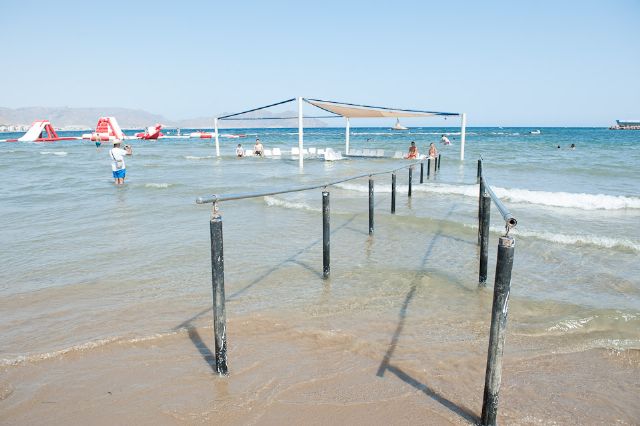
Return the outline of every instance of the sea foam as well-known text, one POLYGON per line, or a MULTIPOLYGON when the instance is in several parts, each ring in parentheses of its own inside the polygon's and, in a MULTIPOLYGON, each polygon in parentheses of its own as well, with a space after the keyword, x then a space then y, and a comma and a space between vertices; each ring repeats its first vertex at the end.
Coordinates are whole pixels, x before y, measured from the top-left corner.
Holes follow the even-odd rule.
POLYGON ((188 155, 183 157, 186 159, 189 160, 199 160, 215 158, 215 156, 194 156, 188 155))
POLYGON ((130 344, 141 343, 149 341, 157 340, 184 332, 185 328, 174 331, 165 333, 158 333, 146 336, 131 338, 126 338, 121 336, 96 340, 83 343, 59 350, 43 353, 24 355, 18 356, 14 358, 10 358, 0 359, 0 367, 22 365, 26 363, 32 363, 60 357, 70 353, 81 352, 113 344, 130 344))
POLYGON ((170 187, 174 184, 166 183, 147 183, 144 185, 146 188, 165 189, 170 187))
MULTIPOLYGON (((537 191, 514 188, 509 189, 498 187, 492 187, 493 191, 501 200, 516 203, 524 203, 554 207, 573 208, 584 210, 607 210, 640 209, 640 197, 620 196, 600 194, 537 191)), ((448 195, 459 195, 478 198, 478 185, 458 185, 438 183, 429 183, 422 185, 413 185, 413 191, 443 194, 448 195)), ((343 189, 361 192, 368 192, 368 186, 363 184, 344 183, 335 185, 343 189)), ((390 185, 381 185, 376 187, 377 192, 390 192, 390 185)), ((403 187, 399 185, 398 190, 403 187)))
MULTIPOLYGON (((627 239, 620 239, 595 235, 583 235, 575 234, 571 235, 540 231, 534 231, 524 230, 520 228, 514 228, 509 232, 514 235, 526 238, 534 238, 560 244, 569 245, 590 245, 603 248, 619 248, 633 251, 640 252, 640 244, 627 239)), ((504 233, 504 227, 493 227, 489 228, 491 232, 500 234, 504 233)), ((463 224, 465 228, 478 229, 478 225, 472 224, 463 224)))
POLYGON ((312 207, 307 204, 299 202, 293 202, 287 201, 269 196, 264 197, 265 203, 269 206, 273 206, 285 208, 290 209, 303 210, 308 211, 319 212, 322 210, 317 208, 312 207))
POLYGON ((39 153, 42 155, 51 155, 62 156, 66 156, 68 153, 64 151, 43 151, 39 153))

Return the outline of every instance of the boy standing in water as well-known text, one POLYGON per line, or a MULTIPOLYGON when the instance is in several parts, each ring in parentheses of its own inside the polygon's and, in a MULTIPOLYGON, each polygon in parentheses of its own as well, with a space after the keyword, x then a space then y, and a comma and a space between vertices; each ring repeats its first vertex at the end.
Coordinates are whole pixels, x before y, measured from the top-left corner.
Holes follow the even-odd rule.
POLYGON ((259 156, 263 156, 264 154, 264 149, 262 144, 259 138, 256 138, 256 142, 254 146, 254 155, 259 156))
POLYGON ((130 146, 126 145, 124 150, 120 148, 121 144, 121 140, 115 140, 113 143, 114 147, 109 151, 110 158, 112 159, 112 173, 115 185, 120 185, 124 184, 126 173, 126 166, 124 160, 124 155, 132 155, 132 150, 130 146))

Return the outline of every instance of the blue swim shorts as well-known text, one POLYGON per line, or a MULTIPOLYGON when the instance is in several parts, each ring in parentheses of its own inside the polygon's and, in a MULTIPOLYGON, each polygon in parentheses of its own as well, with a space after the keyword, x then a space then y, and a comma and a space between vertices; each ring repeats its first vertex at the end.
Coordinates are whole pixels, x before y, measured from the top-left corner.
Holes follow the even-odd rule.
POLYGON ((121 170, 113 171, 112 174, 113 174, 113 178, 125 178, 126 173, 126 169, 119 169, 121 170))

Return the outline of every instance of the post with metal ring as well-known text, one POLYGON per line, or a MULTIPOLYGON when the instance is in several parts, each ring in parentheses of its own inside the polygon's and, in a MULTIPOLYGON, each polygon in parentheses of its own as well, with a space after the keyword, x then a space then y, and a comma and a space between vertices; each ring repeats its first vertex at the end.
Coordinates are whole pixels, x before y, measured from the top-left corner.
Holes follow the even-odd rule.
POLYGON ((330 200, 328 191, 323 191, 322 194, 323 227, 323 278, 328 278, 330 274, 330 200))
POLYGON ((214 203, 212 216, 210 222, 211 253, 212 273, 213 311, 215 346, 215 361, 217 374, 228 375, 227 360, 227 345, 226 324, 225 301, 224 276, 223 236, 222 229, 222 218, 218 211, 217 203, 214 203))
POLYGON ((392 173, 392 183, 391 202, 391 213, 395 215, 396 205, 396 172, 392 173))
POLYGON ((515 241, 512 237, 504 235, 499 240, 495 279, 493 303, 485 382, 481 420, 481 424, 487 426, 496 425, 497 413, 501 380, 502 359, 503 355, 511 280, 511 276, 514 257, 515 241))
POLYGON ((372 235, 374 230, 374 181, 372 176, 369 176, 369 235, 372 235))

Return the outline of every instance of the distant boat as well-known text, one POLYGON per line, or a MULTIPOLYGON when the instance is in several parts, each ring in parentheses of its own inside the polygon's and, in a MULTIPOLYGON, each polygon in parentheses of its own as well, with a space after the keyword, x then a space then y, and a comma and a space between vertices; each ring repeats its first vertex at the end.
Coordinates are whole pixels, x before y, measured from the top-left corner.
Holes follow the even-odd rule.
POLYGON ((532 135, 537 135, 541 134, 541 131, 539 130, 533 130, 528 133, 532 135))
POLYGON ((408 128, 404 126, 399 123, 399 119, 398 118, 395 124, 391 129, 394 130, 408 130, 408 128))
POLYGON ((617 124, 608 128, 611 130, 640 130, 640 120, 616 120, 617 124))

